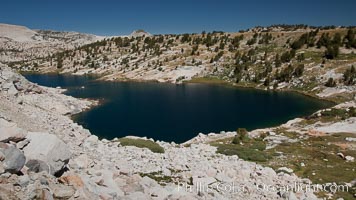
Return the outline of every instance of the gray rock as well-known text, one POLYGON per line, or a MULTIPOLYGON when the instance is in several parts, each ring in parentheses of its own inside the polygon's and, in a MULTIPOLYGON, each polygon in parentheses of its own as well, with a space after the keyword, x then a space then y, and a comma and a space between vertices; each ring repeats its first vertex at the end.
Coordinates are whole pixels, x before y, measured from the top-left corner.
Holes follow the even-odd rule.
POLYGON ((3 162, 3 165, 5 172, 14 173, 18 173, 23 167, 25 163, 26 159, 22 151, 13 146, 11 146, 9 147, 4 149, 0 149, 0 150, 5 156, 5 158, 3 162))
POLYGON ((50 168, 48 164, 43 161, 39 160, 28 160, 26 163, 26 167, 28 167, 28 171, 31 171, 36 173, 40 172, 45 171, 48 173, 50 172, 50 168))
POLYGON ((9 145, 3 142, 0 142, 0 148, 3 148, 4 149, 9 147, 9 145))
POLYGON ((288 198, 288 200, 298 200, 298 199, 294 193, 292 192, 290 192, 288 198))
POLYGON ((17 91, 22 91, 26 89, 28 86, 29 88, 28 82, 26 85, 25 83, 18 80, 17 80, 13 82, 13 84, 15 87, 17 91))
POLYGON ((356 159, 354 157, 350 156, 345 156, 345 160, 349 162, 352 162, 356 159))
POLYGON ((56 136, 51 134, 45 133, 29 132, 26 138, 30 140, 30 143, 23 149, 26 157, 29 160, 39 160, 45 162, 49 167, 49 174, 53 175, 58 172, 61 171, 68 162, 72 155, 70 151, 68 146, 61 140, 56 136))
POLYGON ((48 189, 45 188, 41 190, 38 190, 39 194, 36 196, 40 197, 41 200, 52 200, 54 199, 52 194, 51 193, 48 189))
POLYGON ((141 192, 134 192, 132 193, 131 193, 125 196, 123 199, 128 200, 136 200, 143 199, 141 200, 145 199, 149 199, 149 197, 143 193, 141 192))
POLYGON ((0 178, 4 178, 8 179, 12 174, 8 172, 6 172, 2 174, 1 173, 0 178))
POLYGON ((0 151, 0 162, 4 160, 5 158, 5 157, 4 153, 0 151))
POLYGON ((167 199, 167 198, 169 195, 170 194, 169 191, 161 187, 157 186, 155 187, 153 187, 149 189, 149 192, 150 196, 155 198, 156 199, 167 199))
POLYGON ((336 154, 343 159, 345 159, 345 158, 344 154, 339 152, 339 153, 336 154))
POLYGON ((16 183, 16 184, 22 187, 22 188, 27 186, 30 182, 30 179, 28 175, 26 174, 22 176, 19 176, 16 183))
POLYGON ((8 92, 7 90, 8 94, 13 95, 14 96, 18 94, 18 90, 16 89, 14 85, 12 85, 8 90, 8 92))
POLYGON ((29 140, 25 139, 26 140, 21 141, 17 143, 16 142, 16 147, 19 149, 23 149, 28 143, 29 145, 29 140))
POLYGON ((6 200, 14 200, 21 199, 17 197, 14 193, 14 189, 12 185, 7 184, 5 185, 6 184, 1 184, 0 187, 0 199, 3 200, 3 199, 6 200))
POLYGON ((345 140, 351 142, 356 142, 356 138, 350 137, 346 137, 345 140))
POLYGON ((16 142, 23 140, 26 136, 26 132, 22 129, 17 127, 18 126, 14 123, 9 122, 1 118, 0 119, 0 142, 7 142, 11 141, 16 142))
POLYGON ((43 185, 48 186, 49 184, 48 177, 43 177, 43 176, 39 178, 40 184, 43 185))
POLYGON ((99 140, 97 136, 93 135, 89 136, 84 142, 83 145, 85 148, 89 148, 96 147, 98 144, 99 140))
POLYGON ((2 89, 7 90, 8 90, 12 87, 14 87, 14 86, 11 82, 7 82, 3 84, 2 85, 2 89))
POLYGON ((50 187, 53 193, 53 196, 58 199, 68 199, 74 195, 75 193, 75 188, 74 190, 73 186, 69 186, 56 184, 55 185, 51 185, 50 187))
POLYGON ((0 162, 0 174, 6 173, 5 172, 5 170, 3 166, 2 162, 0 162))
POLYGON ((287 172, 289 174, 293 173, 293 169, 292 169, 285 167, 281 167, 276 171, 283 172, 287 172))
POLYGON ((114 175, 112 171, 108 170, 99 170, 95 172, 95 177, 89 181, 87 179, 83 179, 84 185, 88 186, 92 192, 94 190, 97 195, 101 195, 108 194, 107 198, 111 199, 115 199, 119 196, 123 196, 124 192, 119 188, 117 184, 113 179, 114 175), (92 187, 92 185, 88 182, 93 182, 93 181, 97 184, 92 187))

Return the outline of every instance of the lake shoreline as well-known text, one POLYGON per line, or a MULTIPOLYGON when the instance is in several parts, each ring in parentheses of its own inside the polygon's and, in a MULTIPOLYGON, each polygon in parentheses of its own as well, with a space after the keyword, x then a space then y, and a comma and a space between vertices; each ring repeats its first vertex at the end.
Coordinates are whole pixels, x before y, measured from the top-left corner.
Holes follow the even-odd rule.
MULTIPOLYGON (((222 176, 226 176, 231 173, 239 175, 231 181, 238 182, 236 181, 244 180, 243 177, 247 177, 251 180, 251 174, 256 175, 252 177, 262 182, 266 180, 273 181, 269 183, 274 185, 287 184, 286 180, 291 181, 302 182, 307 177, 303 176, 297 177, 298 173, 284 173, 279 170, 279 166, 263 165, 253 160, 246 159, 239 155, 224 155, 217 151, 219 149, 210 142, 220 142, 223 138, 228 144, 222 144, 228 146, 236 132, 221 134, 210 134, 206 135, 200 134, 192 140, 189 145, 183 145, 158 141, 153 141, 164 148, 165 154, 154 153, 147 149, 127 146, 120 146, 116 140, 109 141, 104 139, 100 140, 86 129, 75 123, 66 116, 61 116, 56 110, 48 109, 43 109, 37 106, 39 104, 35 102, 31 104, 25 103, 22 105, 31 111, 29 117, 25 118, 32 120, 38 124, 46 130, 51 130, 50 134, 45 135, 58 135, 68 146, 74 155, 70 160, 69 164, 71 171, 67 172, 63 177, 72 177, 83 182, 85 188, 89 188, 90 195, 101 195, 106 191, 88 187, 97 183, 97 179, 91 179, 92 175, 86 172, 95 169, 94 173, 100 174, 98 178, 105 180, 110 177, 109 181, 111 181, 116 173, 121 173, 120 178, 130 180, 137 174, 143 177, 143 180, 150 176, 159 183, 160 177, 183 177, 182 181, 189 181, 193 174, 210 174, 212 169, 223 172, 222 176), (45 118, 45 121, 31 118, 33 111, 36 111, 39 119, 45 118), (101 176, 103 167, 106 175, 101 176), (188 160, 183 158, 193 158, 188 160)), ((248 132, 253 137, 258 137, 258 135, 267 133, 270 138, 285 138, 286 136, 272 129, 264 129, 248 132)), ((296 136, 312 133, 310 129, 304 130, 295 125, 296 120, 292 120, 282 126, 287 128, 283 133, 287 134, 287 131, 298 131, 296 136)), ((17 96, 10 96, 12 101, 5 101, 10 105, 12 109, 22 109, 21 104, 17 104, 18 100, 17 96)), ((30 128, 35 125, 29 121, 20 119, 13 121, 17 123, 26 123, 30 128)), ((166 191, 172 191, 170 186, 176 187, 171 181, 165 186, 159 186, 166 191)), ((249 184, 252 188, 255 181, 241 181, 237 183, 249 184)), ((268 194, 271 199, 279 198, 278 194, 268 194)), ((6 116, 19 116, 12 111, 4 115, 6 116)), ((318 123, 314 123, 310 128, 315 129, 319 128, 318 123)), ((57 89, 43 88, 47 91, 61 91, 57 89)), ((219 179, 220 174, 212 174, 213 178, 219 179)), ((284 169, 290 170, 288 163, 283 165, 284 169)), ((38 97, 42 94, 33 94, 32 97, 38 97)), ((289 143, 292 148, 297 143, 289 143)), ((30 95, 23 93, 22 98, 30 95)), ((67 96, 62 94, 57 94, 61 97, 67 96)), ((313 161, 304 166, 312 165, 313 161)), ((345 161, 340 159, 340 163, 345 163, 345 161)), ((53 178, 53 182, 58 180, 58 178, 53 178)), ((63 104, 68 105, 66 99, 63 104)), ((55 101, 58 98, 51 96, 55 101)), ((234 194, 230 199, 236 198, 234 194)), ((256 199, 261 198, 257 194, 256 199)), ((308 149, 302 146, 301 149, 308 149)), ((44 98, 40 98, 42 103, 44 98)), ((198 179, 195 175, 194 180, 198 179)), ((247 198, 242 195, 241 198, 247 198)))
POLYGON ((106 75, 94 74, 78 74, 67 72, 68 73, 48 72, 20 72, 20 74, 26 76, 27 74, 42 75, 66 75, 82 77, 82 76, 95 77, 94 81, 110 82, 114 82, 121 83, 119 82, 149 83, 161 83, 177 85, 188 83, 196 83, 203 84, 218 85, 232 87, 240 89, 254 89, 263 91, 284 92, 291 92, 300 94, 309 97, 323 101, 329 102, 335 105, 344 102, 344 101, 339 102, 333 99, 328 98, 324 98, 314 94, 307 91, 304 92, 296 89, 287 88, 277 89, 266 89, 266 87, 258 87, 258 85, 249 84, 249 83, 242 84, 238 84, 224 80, 216 78, 211 79, 206 77, 196 77, 190 80, 182 81, 184 82, 175 83, 168 81, 161 82, 157 80, 130 79, 126 78, 112 80, 102 79, 106 75))
MULTIPOLYGON (((266 90, 260 87, 244 86, 233 84, 225 81, 217 82, 201 82, 191 81, 180 83, 163 82, 153 81, 148 81, 126 80, 116 80, 112 81, 104 80, 100 79, 93 79, 93 81, 103 82, 104 83, 109 82, 107 83, 114 82, 125 82, 140 83, 144 82, 151 83, 157 83, 173 85, 190 84, 196 83, 206 85, 216 85, 225 86, 238 89, 252 89, 261 91, 266 92, 278 92, 276 93, 285 92, 290 93, 301 94, 306 97, 326 103, 333 103, 324 109, 334 106, 335 104, 334 102, 323 99, 310 95, 296 91, 290 90, 266 90)), ((78 98, 81 99, 85 99, 96 102, 96 103, 91 105, 91 107, 87 109, 82 111, 81 113, 85 112, 87 112, 96 107, 104 105, 107 100, 108 99, 99 100, 99 101, 94 98, 78 98)), ((75 114, 70 116, 72 120, 78 123, 80 122, 76 118, 80 113, 75 113, 75 114)), ((287 119, 280 123, 276 124, 273 125, 273 127, 279 126, 289 120, 290 119, 287 119)), ((98 137, 105 139, 111 139, 104 136, 98 133, 98 137)), ((223 129, 219 131, 213 131, 205 132, 206 134, 210 132, 219 132, 217 133, 227 131, 223 129)), ((194 138, 195 136, 194 136, 189 139, 187 139, 178 143, 184 143, 194 138)), ((258 129, 272 127, 267 125, 268 126, 264 126, 258 127, 258 129)), ((298 116, 298 118, 302 117, 303 118, 309 115, 301 115, 303 116, 298 116)), ((248 130, 253 130, 257 128, 251 128, 248 130)), ((196 132, 196 134, 194 135, 197 135, 201 132, 196 132)), ((58 74, 61 75, 65 75, 63 74, 58 74)), ((85 127, 89 129, 91 128, 85 127)), ((132 134, 128 134, 126 135, 130 135, 132 134)), ((77 98, 79 97, 74 97, 77 98)), ((293 119, 295 118, 290 118, 293 119)), ((171 141, 166 141, 169 142, 171 141)))

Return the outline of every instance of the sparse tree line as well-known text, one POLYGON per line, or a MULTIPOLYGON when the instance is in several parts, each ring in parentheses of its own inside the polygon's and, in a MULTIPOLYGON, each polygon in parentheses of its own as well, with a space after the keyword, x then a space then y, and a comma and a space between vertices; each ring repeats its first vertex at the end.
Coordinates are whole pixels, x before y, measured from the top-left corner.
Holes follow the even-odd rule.
MULTIPOLYGON (((352 65, 351 67, 347 68, 343 74, 343 80, 344 85, 350 86, 352 85, 356 85, 356 71, 354 66, 352 65)), ((337 85, 336 81, 332 78, 329 78, 325 84, 326 87, 335 87, 337 85)))
POLYGON ((350 28, 351 29, 348 29, 347 33, 343 38, 342 36, 339 32, 335 33, 333 37, 328 34, 330 33, 322 33, 322 34, 317 42, 315 37, 316 37, 319 31, 319 29, 304 34, 297 40, 292 43, 291 46, 292 49, 297 50, 301 48, 305 45, 308 47, 312 47, 316 45, 319 50, 321 47, 325 47, 326 49, 324 54, 327 59, 332 59, 336 58, 339 54, 339 48, 341 47, 352 48, 356 48, 356 45, 355 30, 350 28))
MULTIPOLYGON (((139 55, 143 52, 149 52, 149 54, 145 54, 145 58, 149 55, 155 56, 160 56, 164 50, 167 50, 177 45, 177 43, 188 43, 191 47, 191 56, 200 56, 199 48, 201 44, 209 48, 209 47, 216 46, 213 52, 217 53, 210 59, 210 63, 218 61, 224 54, 224 51, 227 46, 227 51, 232 52, 236 51, 239 49, 241 42, 244 38, 243 34, 232 37, 228 34, 224 34, 223 32, 216 32, 210 33, 202 32, 201 35, 192 34, 172 35, 173 36, 167 35, 166 36, 160 35, 149 37, 141 37, 133 38, 123 37, 116 37, 100 41, 79 47, 75 52, 85 52, 86 55, 106 54, 110 54, 113 47, 120 49, 126 49, 126 52, 133 53, 139 55)), ((296 51, 304 46, 309 47, 317 46, 318 48, 325 47, 325 57, 328 59, 336 58, 339 54, 339 48, 342 44, 347 48, 355 48, 356 43, 355 36, 355 32, 353 29, 349 29, 346 36, 343 39, 339 33, 335 34, 332 39, 328 34, 322 34, 319 40, 315 39, 320 29, 317 30, 305 33, 297 40, 290 44, 291 50, 283 52, 280 56, 276 55, 275 63, 277 67, 284 63, 290 62, 296 56, 296 51)), ((255 44, 269 44, 273 39, 272 34, 268 33, 255 33, 251 38, 247 40, 246 45, 251 46, 255 44)), ((67 58, 68 54, 63 56, 58 53, 57 60, 59 68, 63 67, 63 59, 67 58)), ((107 56, 102 60, 105 62, 110 60, 107 56)), ((86 61, 80 64, 87 64, 91 62, 86 61)), ((70 57, 74 57, 77 53, 73 53, 70 57)), ((298 60, 303 60, 303 57, 298 57, 298 60)), ((295 27, 301 28, 305 26, 292 26, 295 27)), ((182 53, 186 52, 182 48, 182 53)))
MULTIPOLYGON (((324 49, 323 58, 332 59, 339 57, 341 47, 352 49, 356 48, 355 29, 351 28, 333 33, 319 33, 324 30, 332 29, 332 27, 316 28, 302 34, 295 40, 289 39, 282 45, 276 46, 275 40, 281 37, 289 38, 282 33, 275 33, 263 31, 257 32, 230 34, 218 31, 198 34, 161 35, 133 37, 115 37, 106 39, 55 54, 50 55, 39 62, 32 62, 33 66, 46 62, 60 69, 66 67, 78 68, 87 67, 95 69, 107 66, 114 66, 115 68, 127 70, 137 69, 139 65, 148 68, 164 70, 164 66, 173 63, 200 65, 204 64, 214 66, 213 75, 224 76, 229 71, 233 73, 231 77, 238 83, 242 81, 248 82, 261 83, 266 86, 273 84, 290 81, 294 78, 300 77, 304 74, 306 56, 302 51, 309 48, 324 49), (228 70, 217 70, 217 67, 227 66, 228 70)), ((355 85, 355 71, 353 67, 344 73, 344 85, 355 85)), ((283 26, 277 25, 283 28, 292 30, 310 28, 304 25, 283 26)), ((331 87, 337 84, 333 79, 324 84, 331 87)))

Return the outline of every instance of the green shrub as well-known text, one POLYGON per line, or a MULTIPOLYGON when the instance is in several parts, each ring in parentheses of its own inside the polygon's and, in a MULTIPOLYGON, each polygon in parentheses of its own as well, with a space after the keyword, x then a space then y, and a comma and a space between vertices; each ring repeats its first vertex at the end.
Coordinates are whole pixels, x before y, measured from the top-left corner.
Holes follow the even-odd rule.
POLYGON ((304 64, 299 64, 294 70, 293 74, 297 77, 299 77, 303 75, 304 69, 304 64))
POLYGON ((349 113, 348 111, 350 117, 356 117, 356 111, 355 107, 350 107, 349 109, 349 113))
POLYGON ((356 84, 356 71, 354 66, 352 66, 346 70, 343 75, 344 79, 344 84, 347 85, 352 85, 356 84))
POLYGON ((343 116, 347 113, 346 112, 345 110, 332 108, 333 109, 323 111, 321 112, 322 116, 331 116, 329 117, 343 116))
POLYGON ((335 44, 336 45, 328 46, 325 52, 325 57, 328 59, 332 59, 336 58, 339 54, 339 46, 335 44))
POLYGON ((232 141, 232 144, 240 144, 240 142, 249 142, 250 140, 249 136, 248 135, 248 131, 244 128, 238 128, 236 132, 238 133, 234 136, 234 137, 232 141))
POLYGON ((266 144, 262 141, 254 141, 249 148, 254 149, 258 149, 256 150, 262 151, 266 149, 266 144))
POLYGON ((266 143, 262 140, 264 139, 260 138, 252 139, 248 137, 246 129, 238 129, 238 134, 233 138, 232 143, 233 144, 216 144, 217 148, 217 153, 218 153, 230 156, 233 155, 237 155, 239 158, 250 161, 263 162, 267 161, 270 157, 264 151, 266 148, 266 143), (240 142, 244 142, 241 145, 240 142))
POLYGON ((240 139, 238 135, 235 135, 232 141, 232 144, 240 144, 240 139))
POLYGON ((158 144, 150 140, 138 139, 124 138, 120 138, 119 141, 122 147, 123 146, 134 146, 140 148, 147 148, 153 152, 156 153, 164 153, 164 148, 162 147, 158 144))
POLYGON ((154 180, 160 184, 161 185, 166 185, 168 183, 174 182, 173 181, 171 176, 167 176, 163 174, 162 175, 162 171, 157 171, 159 172, 143 173, 138 174, 142 177, 146 177, 145 176, 150 178, 154 180))
POLYGON ((223 154, 228 156, 235 155, 244 160, 251 161, 260 162, 264 162, 268 160, 269 159, 269 155, 262 151, 255 148, 259 148, 262 149, 262 145, 260 144, 256 144, 249 147, 250 146, 243 146, 231 144, 219 144, 218 146, 217 153, 223 154))
POLYGON ((248 142, 250 139, 248 135, 248 131, 244 128, 238 128, 237 130, 237 134, 239 138, 242 142, 248 142))

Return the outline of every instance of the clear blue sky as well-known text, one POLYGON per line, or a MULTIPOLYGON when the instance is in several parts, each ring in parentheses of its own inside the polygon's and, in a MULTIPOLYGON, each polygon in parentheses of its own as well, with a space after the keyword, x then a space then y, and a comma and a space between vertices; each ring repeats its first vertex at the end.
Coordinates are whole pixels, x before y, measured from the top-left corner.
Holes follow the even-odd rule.
POLYGON ((199 33, 203 30, 210 31, 214 30, 233 31, 249 28, 259 25, 266 26, 273 24, 294 24, 323 25, 356 25, 356 0, 301 0, 295 1, 281 0, 168 0, 65 0, 0 0, 0 23, 6 23, 24 25, 34 29, 69 30, 104 35, 114 35, 127 34, 137 29, 143 29, 154 34, 163 33, 174 33, 195 32, 199 33))

